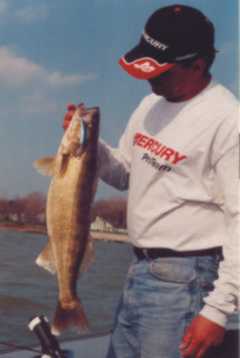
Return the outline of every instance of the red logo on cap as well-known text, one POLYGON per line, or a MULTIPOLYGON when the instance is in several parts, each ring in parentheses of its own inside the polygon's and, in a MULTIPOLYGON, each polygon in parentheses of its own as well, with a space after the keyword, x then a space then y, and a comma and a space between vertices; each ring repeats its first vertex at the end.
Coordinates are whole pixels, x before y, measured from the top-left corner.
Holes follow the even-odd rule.
POLYGON ((174 12, 177 13, 181 12, 182 10, 183 9, 179 6, 177 6, 174 8, 174 12))
POLYGON ((138 59, 132 62, 127 62, 124 57, 122 57, 119 62, 122 68, 126 71, 132 76, 139 79, 145 79, 145 80, 159 76, 161 73, 165 72, 174 66, 174 64, 164 63, 161 64, 149 57, 146 57, 138 59))
POLYGON ((156 66, 153 65, 149 60, 145 61, 146 60, 141 60, 133 64, 133 67, 145 73, 149 73, 154 71, 155 69, 156 71, 156 66))

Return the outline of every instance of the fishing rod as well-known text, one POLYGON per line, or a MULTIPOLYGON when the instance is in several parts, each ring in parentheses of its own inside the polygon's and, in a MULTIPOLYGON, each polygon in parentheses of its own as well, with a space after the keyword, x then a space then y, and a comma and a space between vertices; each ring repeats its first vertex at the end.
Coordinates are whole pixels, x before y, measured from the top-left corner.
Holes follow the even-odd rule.
POLYGON ((28 327, 30 331, 34 332, 39 341, 40 345, 40 349, 35 349, 28 346, 18 345, 12 342, 8 342, 0 341, 0 345, 20 350, 23 350, 39 353, 32 358, 74 358, 73 352, 69 350, 61 350, 59 343, 56 338, 51 332, 50 326, 48 320, 46 316, 41 315, 32 318, 29 322, 28 327))
POLYGON ((40 315, 42 316, 37 316, 31 319, 28 325, 30 331, 34 332, 38 339, 40 343, 41 349, 42 350, 41 355, 34 356, 33 358, 73 358, 73 352, 69 350, 61 350, 59 343, 56 338, 51 332, 50 326, 48 320, 46 316, 40 315))

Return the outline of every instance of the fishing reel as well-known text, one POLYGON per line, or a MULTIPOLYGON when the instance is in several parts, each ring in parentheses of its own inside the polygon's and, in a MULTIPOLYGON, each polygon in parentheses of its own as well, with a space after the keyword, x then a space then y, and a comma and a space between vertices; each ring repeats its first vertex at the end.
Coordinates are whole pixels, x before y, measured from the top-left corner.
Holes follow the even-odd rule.
POLYGON ((43 354, 33 357, 36 358, 73 358, 73 354, 71 351, 61 350, 59 343, 56 338, 51 332, 51 331, 47 317, 40 315, 42 316, 37 316, 31 319, 28 325, 30 331, 34 332, 38 339, 41 347, 42 353, 43 354))

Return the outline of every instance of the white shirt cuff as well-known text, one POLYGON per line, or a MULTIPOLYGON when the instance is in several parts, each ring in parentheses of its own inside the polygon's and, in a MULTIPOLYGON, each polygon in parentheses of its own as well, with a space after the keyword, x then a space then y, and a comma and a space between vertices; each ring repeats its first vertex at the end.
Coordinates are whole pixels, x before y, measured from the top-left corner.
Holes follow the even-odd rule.
POLYGON ((199 314, 210 320, 223 327, 225 327, 227 323, 227 318, 226 314, 214 307, 210 306, 206 304, 200 312, 199 314))

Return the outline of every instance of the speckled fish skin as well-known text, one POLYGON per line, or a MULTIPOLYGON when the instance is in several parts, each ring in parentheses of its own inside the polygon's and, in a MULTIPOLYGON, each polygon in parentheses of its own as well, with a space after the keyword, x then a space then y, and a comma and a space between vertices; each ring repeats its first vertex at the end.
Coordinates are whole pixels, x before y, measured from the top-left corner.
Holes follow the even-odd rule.
POLYGON ((75 326, 80 330, 88 328, 88 322, 85 314, 77 294, 77 282, 80 266, 84 256, 89 235, 90 221, 90 211, 95 191, 97 164, 97 143, 98 139, 100 114, 98 108, 93 108, 88 110, 85 116, 87 127, 87 143, 80 154, 76 154, 79 149, 79 124, 82 125, 80 121, 66 132, 57 154, 55 161, 55 173, 50 184, 47 201, 47 222, 48 232, 52 253, 56 267, 59 293, 58 303, 53 323, 52 330, 54 334, 59 334, 70 326, 75 326))

